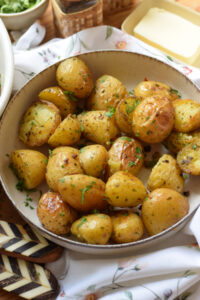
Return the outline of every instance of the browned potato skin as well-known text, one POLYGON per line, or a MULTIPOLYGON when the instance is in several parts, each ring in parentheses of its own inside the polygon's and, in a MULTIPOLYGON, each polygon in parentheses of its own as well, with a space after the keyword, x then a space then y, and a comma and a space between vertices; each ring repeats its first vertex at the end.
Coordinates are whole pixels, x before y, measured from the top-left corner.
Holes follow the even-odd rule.
POLYGON ((22 142, 31 147, 40 146, 47 142, 51 134, 53 134, 58 125, 60 124, 61 120, 60 112, 58 108, 52 103, 42 100, 34 103, 25 113, 22 119, 19 130, 19 137, 22 142), (41 115, 41 111, 44 112, 44 109, 46 113, 41 115))
POLYGON ((108 152, 109 156, 108 165, 108 173, 110 177, 113 174, 118 171, 127 171, 131 173, 132 175, 136 175, 142 167, 144 158, 143 150, 142 146, 139 141, 135 139, 127 137, 119 137, 118 140, 117 138, 108 152))
POLYGON ((71 229, 72 234, 73 234, 80 240, 89 244, 98 244, 103 245, 107 244, 110 238, 112 231, 112 224, 111 219, 108 215, 102 214, 90 214, 92 215, 85 216, 78 220, 73 223, 71 229))
POLYGON ((176 223, 184 217, 188 213, 189 209, 189 204, 187 199, 176 191, 166 188, 159 188, 150 193, 148 198, 143 202, 142 211, 142 218, 145 226, 147 230, 150 235, 154 235, 159 233, 170 227, 176 223))
POLYGON ((66 175, 75 174, 82 174, 83 172, 79 160, 79 150, 76 149, 71 147, 60 147, 53 150, 52 154, 49 158, 47 166, 46 175, 46 180, 48 185, 53 191, 57 192, 58 190, 58 183, 60 179, 66 175))
POLYGON ((151 192, 152 191, 158 188, 168 188, 173 189, 180 193, 183 191, 184 181, 182 176, 181 175, 181 171, 176 161, 172 156, 168 154, 164 154, 158 161, 156 165, 153 168, 149 177, 148 182, 148 188, 151 192))
POLYGON ((174 153, 178 153, 181 150, 186 146, 192 143, 195 143, 195 141, 200 139, 200 132, 195 132, 185 133, 177 132, 173 131, 164 142, 164 143, 170 151, 174 153))
POLYGON ((32 189, 38 186, 45 178, 45 174, 46 168, 47 158, 44 154, 34 150, 22 149, 20 150, 16 150, 11 153, 11 162, 17 174, 20 179, 23 179, 24 185, 27 189, 32 189))
POLYGON ((133 129, 134 135, 138 137, 141 140, 148 143, 158 143, 163 141, 171 132, 174 125, 174 108, 172 102, 166 98, 161 98, 157 96, 154 97, 150 97, 143 100, 136 108, 133 113, 133 129))
POLYGON ((137 178, 131 174, 127 172, 119 171, 112 175, 108 180, 106 184, 106 197, 109 204, 113 206, 122 207, 134 207, 140 204, 144 199, 147 195, 147 192, 145 187, 143 183, 137 178))
POLYGON ((68 114, 74 114, 76 110, 77 104, 75 101, 71 100, 69 96, 66 94, 64 94, 64 91, 58 86, 55 86, 44 89, 38 94, 39 99, 49 101, 47 102, 52 102, 60 111, 61 112, 61 116, 64 117, 68 116, 68 114))
POLYGON ((59 180, 58 186, 58 190, 62 197, 64 201, 74 208, 79 211, 85 212, 90 211, 95 209, 102 210, 106 208, 107 204, 105 200, 105 183, 101 180, 94 177, 80 174, 75 174, 77 175, 65 176, 59 180))
POLYGON ((183 100, 177 100, 173 102, 173 103, 175 110, 175 119, 174 130, 180 132, 189 132, 194 130, 200 127, 200 104, 196 101, 190 99, 187 99, 183 100))
POLYGON ((61 196, 57 193, 49 192, 43 194, 39 201, 37 209, 37 214, 40 221, 45 228, 50 231, 54 233, 59 235, 62 234, 67 234, 70 230, 72 222, 77 219, 77 215, 76 211, 69 206, 63 201, 61 196))
POLYGON ((48 141, 48 144, 53 147, 63 146, 67 146, 72 145, 79 141, 79 140, 81 136, 81 128, 78 120, 76 117, 76 116, 70 114, 61 122, 54 132, 50 137, 48 141))
POLYGON ((154 81, 146 80, 147 81, 140 82, 137 86, 134 91, 135 96, 140 98, 143 99, 144 99, 148 97, 157 95, 162 97, 166 97, 170 100, 173 101, 179 98, 177 91, 171 88, 167 85, 163 83, 154 81))
POLYGON ((107 164, 108 158, 108 153, 106 149, 101 145, 88 145, 90 146, 86 146, 80 150, 80 154, 79 157, 80 163, 85 173, 90 176, 96 177, 100 177, 107 164))
POLYGON ((108 75, 103 75, 96 81, 95 86, 90 96, 87 101, 87 109, 90 110, 110 110, 111 107, 116 107, 122 98, 123 99, 128 96, 128 93, 125 86, 116 78, 112 76, 108 75))
POLYGON ((72 57, 67 59, 60 63, 57 69, 56 74, 56 78, 58 83, 63 89, 71 92, 74 93, 74 96, 82 99, 83 98, 87 98, 90 94, 91 93, 94 86, 92 75, 85 62, 80 59, 76 57, 72 57))
POLYGON ((78 115, 78 119, 83 129, 83 133, 84 137, 98 144, 106 145, 110 145, 111 140, 115 138, 119 133, 119 131, 115 123, 115 120, 114 115, 110 117, 106 115, 106 111, 88 111, 90 112, 85 112, 78 115))
POLYGON ((117 104, 115 115, 116 123, 119 129, 123 132, 130 135, 133 135, 132 127, 133 117, 133 113, 135 109, 140 103, 141 102, 138 98, 134 97, 129 97, 125 99, 122 99, 118 105, 117 104))
POLYGON ((179 152, 177 156, 177 160, 178 164, 182 171, 188 174, 195 175, 200 175, 200 141, 198 140, 194 141, 196 142, 190 144, 186 146, 179 152))
POLYGON ((127 243, 136 241, 142 238, 143 232, 144 232, 143 225, 141 218, 136 214, 130 211, 118 211, 120 212, 115 212, 111 217, 113 228, 112 236, 112 240, 116 243, 127 243))

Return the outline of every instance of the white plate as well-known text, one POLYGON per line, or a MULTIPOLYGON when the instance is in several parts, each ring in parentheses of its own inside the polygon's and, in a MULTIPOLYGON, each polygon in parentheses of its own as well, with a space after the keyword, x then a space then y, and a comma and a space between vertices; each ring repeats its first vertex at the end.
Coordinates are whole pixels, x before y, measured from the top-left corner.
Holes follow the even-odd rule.
MULTIPOLYGON (((198 176, 192 178, 185 184, 185 191, 190 191, 189 201, 190 203, 190 209, 189 214, 173 226, 157 235, 135 242, 125 244, 109 245, 89 245, 73 240, 66 236, 59 236, 44 229, 38 219, 36 210, 39 193, 31 194, 34 200, 31 204, 36 208, 32 210, 24 205, 24 201, 26 197, 26 193, 19 192, 16 188, 17 179, 9 168, 9 158, 5 155, 16 149, 26 148, 24 144, 18 140, 18 131, 20 119, 26 110, 37 98, 38 93, 43 89, 56 84, 55 74, 57 65, 53 65, 40 73, 27 83, 10 102, 3 116, 0 126, 0 178, 8 196, 23 218, 38 230, 43 235, 56 243, 79 252, 95 254, 109 254, 122 253, 146 248, 150 249, 152 245, 166 239, 184 226, 200 203, 200 188, 198 176)), ((98 52, 92 52, 78 56, 84 60, 91 70, 94 78, 95 79, 104 74, 109 74, 117 77, 126 85, 129 90, 133 88, 146 77, 150 80, 155 80, 163 82, 176 89, 182 93, 183 98, 191 98, 200 102, 200 92, 194 84, 182 74, 168 65, 150 57, 129 52, 117 51, 102 51, 98 52)), ((147 169, 143 169, 139 176, 143 178, 147 176, 147 169)), ((43 191, 48 190, 47 186, 42 186, 43 191)))
POLYGON ((14 71, 14 65, 12 47, 11 42, 6 29, 1 19, 0 20, 0 65, 1 83, 0 104, 0 117, 6 105, 9 100, 11 92, 12 92, 13 81, 14 71))

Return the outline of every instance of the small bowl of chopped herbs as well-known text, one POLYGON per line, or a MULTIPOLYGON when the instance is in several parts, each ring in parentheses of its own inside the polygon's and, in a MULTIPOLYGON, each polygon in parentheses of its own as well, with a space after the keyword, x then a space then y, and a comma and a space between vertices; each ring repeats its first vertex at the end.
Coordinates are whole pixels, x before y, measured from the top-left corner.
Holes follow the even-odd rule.
POLYGON ((31 25, 38 18, 43 14, 46 9, 48 5, 49 0, 0 0, 0 17, 4 23, 7 29, 12 30, 18 30, 23 29, 31 25))

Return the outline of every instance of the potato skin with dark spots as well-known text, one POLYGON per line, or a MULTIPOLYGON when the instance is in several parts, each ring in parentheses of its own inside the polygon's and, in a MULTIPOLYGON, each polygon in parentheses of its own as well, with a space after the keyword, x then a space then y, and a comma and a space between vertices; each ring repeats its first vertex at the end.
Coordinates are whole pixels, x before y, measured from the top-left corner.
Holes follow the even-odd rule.
POLYGON ((43 194, 39 201, 37 209, 37 214, 40 221, 45 228, 50 231, 56 234, 67 234, 70 230, 72 222, 73 222, 77 219, 77 215, 76 211, 72 208, 65 202, 62 199, 61 195, 57 193, 52 192, 48 192, 43 194))

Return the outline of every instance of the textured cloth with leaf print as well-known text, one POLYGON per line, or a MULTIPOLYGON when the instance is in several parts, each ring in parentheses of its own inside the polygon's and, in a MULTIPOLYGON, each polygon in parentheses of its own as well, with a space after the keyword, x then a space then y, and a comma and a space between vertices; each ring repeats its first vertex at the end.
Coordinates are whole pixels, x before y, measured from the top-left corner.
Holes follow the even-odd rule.
MULTIPOLYGON (((93 256, 69 251, 65 251, 62 257, 57 261, 48 265, 48 266, 57 277, 60 282, 61 290, 57 300, 170 300, 174 299, 183 300, 200 300, 200 254, 199 247, 195 245, 196 241, 200 244, 200 208, 185 229, 155 247, 155 246, 140 252, 123 256, 117 255, 110 257, 93 256)), ((126 50, 151 56, 163 61, 176 68, 187 76, 198 86, 200 86, 200 72, 198 69, 188 66, 177 61, 133 37, 126 34, 115 28, 107 26, 102 26, 85 30, 65 39, 55 39, 39 47, 30 49, 42 40, 42 36, 44 36, 44 28, 35 22, 24 35, 22 35, 14 47, 15 63, 15 78, 14 89, 17 90, 22 87, 27 80, 45 68, 54 63, 69 56, 94 50, 109 49, 126 50)), ((14 35, 19 37, 19 34, 15 32, 14 35)))

